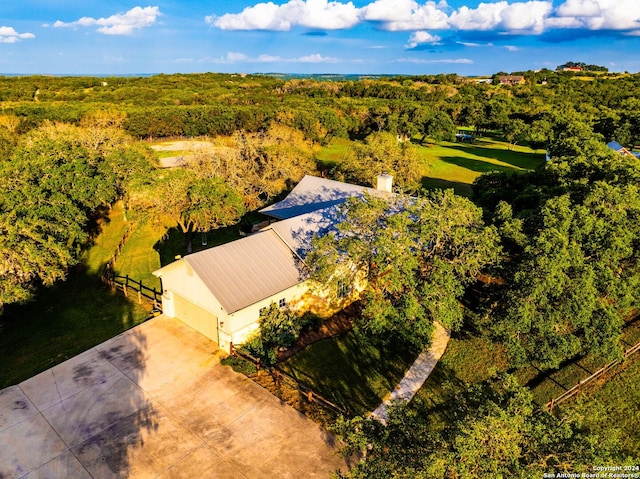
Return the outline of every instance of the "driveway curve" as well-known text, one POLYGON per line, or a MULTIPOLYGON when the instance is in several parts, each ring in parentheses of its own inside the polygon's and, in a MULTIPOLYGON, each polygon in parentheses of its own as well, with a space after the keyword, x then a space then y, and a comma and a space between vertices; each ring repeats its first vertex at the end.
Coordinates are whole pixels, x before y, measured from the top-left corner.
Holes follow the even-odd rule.
POLYGON ((26 478, 222 478, 327 478, 332 471, 348 468, 346 462, 338 455, 334 437, 322 428, 251 381, 219 363, 220 355, 214 343, 177 320, 159 316, 20 384, 0 391, 0 479, 26 478))

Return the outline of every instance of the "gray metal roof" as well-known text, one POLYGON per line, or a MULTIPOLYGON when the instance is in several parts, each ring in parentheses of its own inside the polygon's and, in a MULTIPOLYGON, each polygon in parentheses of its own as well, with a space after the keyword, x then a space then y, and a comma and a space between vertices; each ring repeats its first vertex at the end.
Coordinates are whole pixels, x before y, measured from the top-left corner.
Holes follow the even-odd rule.
POLYGON ((285 219, 309 213, 314 211, 331 207, 341 203, 347 198, 362 195, 364 191, 373 193, 376 189, 341 182, 313 176, 306 175, 290 193, 286 198, 259 211, 263 213, 278 219, 285 219))
POLYGON ((255 234, 229 243, 183 257, 229 314, 274 295, 307 279, 308 273, 302 261, 310 250, 312 236, 328 234, 340 220, 338 205, 350 197, 361 196, 366 192, 377 195, 386 194, 374 189, 306 175, 284 200, 260 211, 283 220, 272 224, 255 234))
POLYGON ((267 229, 251 236, 183 257, 214 295, 228 313, 232 313, 278 293, 304 280, 307 274, 303 264, 275 232, 267 229))
POLYGON ((341 221, 341 218, 338 206, 334 206, 273 223, 263 230, 274 230, 278 235, 300 258, 304 259, 311 249, 311 241, 314 235, 322 236, 336 229, 336 225, 341 221))

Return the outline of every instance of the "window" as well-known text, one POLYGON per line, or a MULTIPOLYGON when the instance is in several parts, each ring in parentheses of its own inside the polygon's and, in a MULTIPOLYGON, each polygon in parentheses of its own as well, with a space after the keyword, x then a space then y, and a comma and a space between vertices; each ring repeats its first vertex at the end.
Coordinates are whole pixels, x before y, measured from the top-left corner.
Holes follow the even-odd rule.
POLYGON ((351 292, 351 286, 348 282, 343 280, 339 280, 337 286, 337 294, 338 298, 343 298, 348 296, 351 292))
POLYGON ((279 301, 279 307, 281 308, 285 308, 286 306, 286 302, 285 298, 281 298, 279 301))

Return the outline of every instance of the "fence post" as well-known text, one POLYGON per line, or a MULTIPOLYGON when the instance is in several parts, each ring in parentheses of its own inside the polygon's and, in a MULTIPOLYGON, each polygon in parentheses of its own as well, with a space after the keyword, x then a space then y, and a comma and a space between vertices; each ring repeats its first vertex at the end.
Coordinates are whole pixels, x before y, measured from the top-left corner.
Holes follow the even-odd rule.
POLYGON ((260 370, 260 367, 261 363, 260 358, 257 358, 256 365, 257 370, 260 370))
POLYGON ((312 390, 308 390, 307 395, 308 402, 312 403, 313 401, 313 392, 312 390))

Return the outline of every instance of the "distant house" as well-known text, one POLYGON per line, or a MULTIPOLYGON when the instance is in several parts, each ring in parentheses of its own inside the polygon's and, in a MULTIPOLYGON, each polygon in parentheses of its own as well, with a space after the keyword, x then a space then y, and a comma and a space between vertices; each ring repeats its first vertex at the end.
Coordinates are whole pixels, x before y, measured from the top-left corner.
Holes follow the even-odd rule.
POLYGON ((626 156, 636 156, 616 141, 612 141, 607 144, 607 147, 611 149, 621 155, 626 156))
POLYGON ((580 66, 570 66, 568 67, 563 67, 562 71, 577 72, 582 72, 584 69, 580 66))
POLYGON ((525 76, 517 75, 502 75, 504 76, 499 76, 499 83, 502 85, 519 85, 527 83, 524 77, 525 76))
POLYGON ((154 272, 162 281, 163 293, 162 300, 164 313, 171 317, 176 317, 214 341, 223 349, 229 350, 231 343, 241 344, 258 328, 261 311, 273 304, 301 311, 310 310, 320 314, 328 314, 349 302, 358 291, 358 285, 338 285, 335 293, 312 284, 304 260, 310 250, 312 237, 333 231, 340 219, 337 206, 351 197, 363 196, 365 192, 377 195, 391 195, 392 176, 380 175, 376 189, 306 175, 285 199, 261 211, 276 221, 254 234, 220 246, 186 256, 154 272), (329 301, 328 297, 337 298, 334 305, 329 301))

